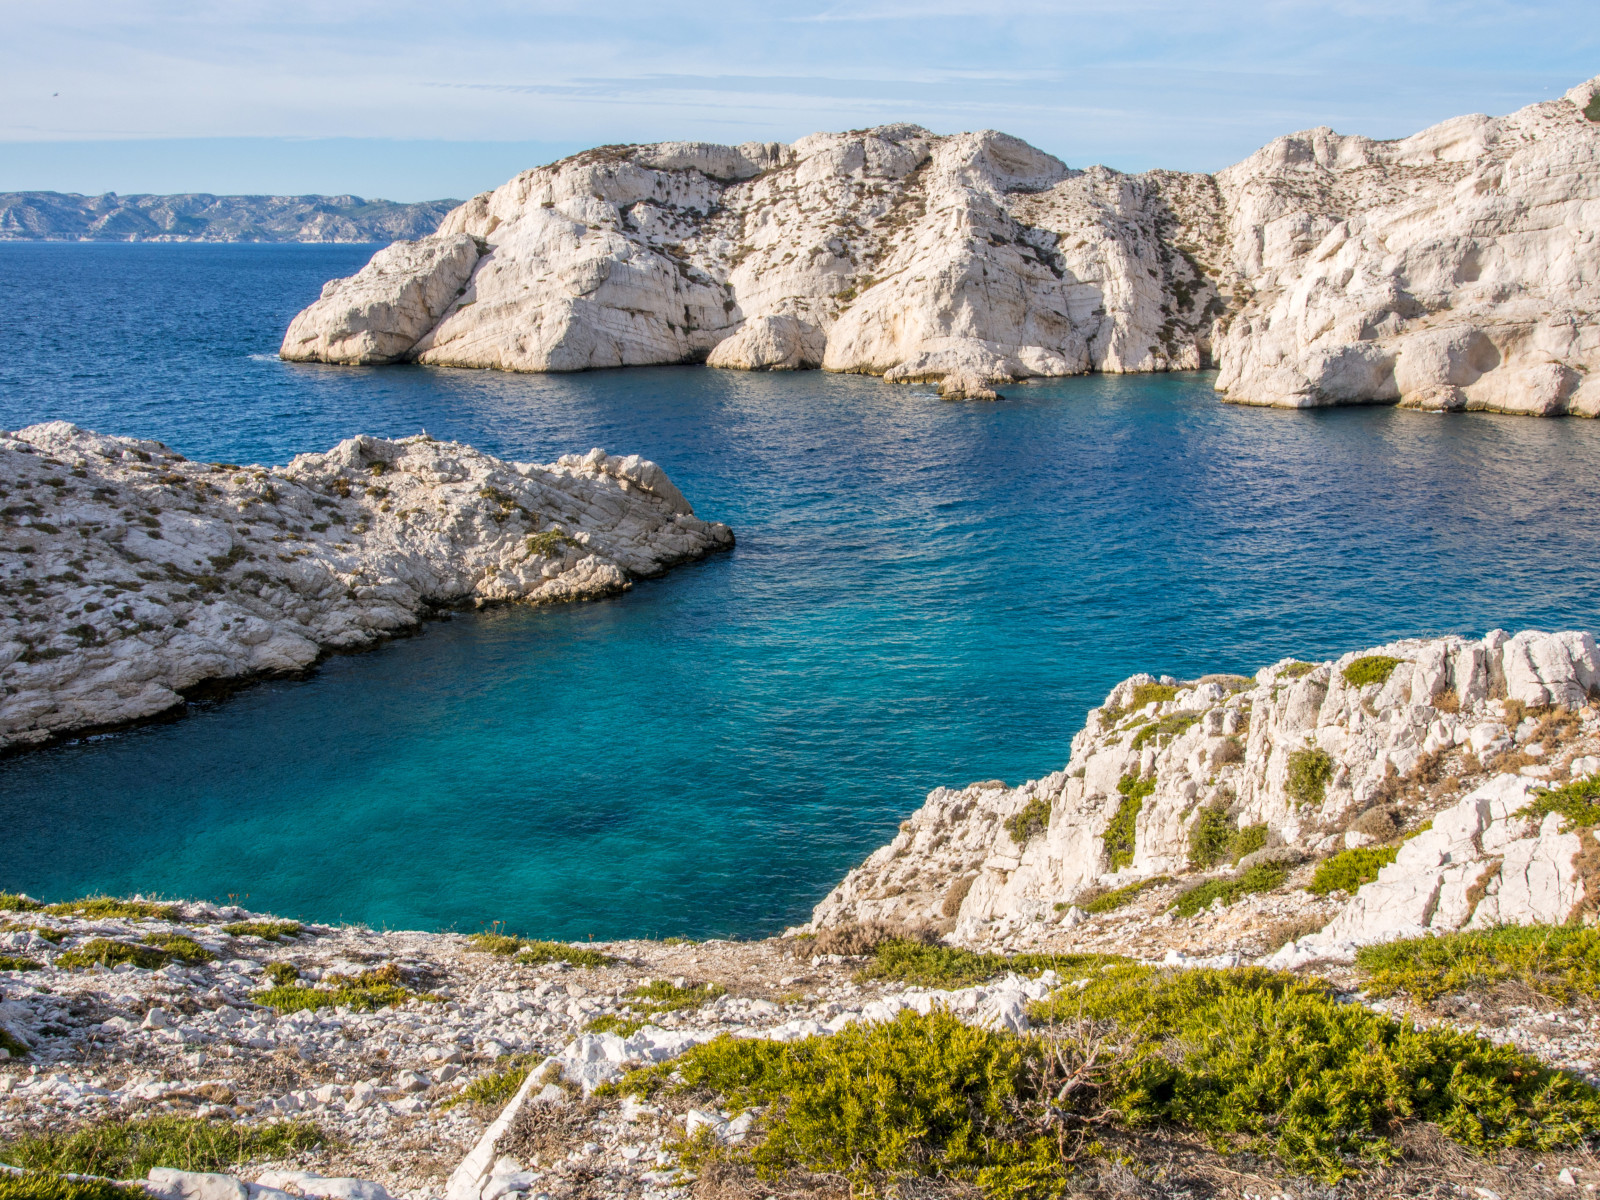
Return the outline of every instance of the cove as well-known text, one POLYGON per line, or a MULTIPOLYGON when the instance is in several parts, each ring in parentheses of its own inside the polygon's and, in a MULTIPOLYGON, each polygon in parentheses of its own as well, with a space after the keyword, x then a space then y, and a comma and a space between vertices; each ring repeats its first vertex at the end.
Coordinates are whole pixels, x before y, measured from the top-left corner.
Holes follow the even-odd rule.
POLYGON ((1251 671, 1281 656, 1332 653, 1406 634, 1592 626, 1600 583, 1600 430, 1593 422, 1356 409, 1298 412, 1222 406, 1207 374, 1083 378, 1009 387, 1001 404, 959 404, 859 376, 723 373, 693 366, 540 377, 414 368, 347 369, 283 364, 272 357, 284 324, 328 276, 355 270, 371 247, 0 245, 0 304, 27 317, 0 326, 0 425, 64 418, 106 432, 158 437, 192 458, 279 462, 358 432, 461 439, 494 454, 541 461, 594 446, 656 459, 704 516, 733 525, 739 547, 598 604, 464 614, 367 654, 327 659, 309 679, 264 682, 174 721, 0 761, 0 886, 55 899, 97 889, 238 898, 291 917, 470 931, 491 920, 547 936, 756 935, 796 921, 937 785, 1037 777, 1062 766, 1085 711, 1130 672, 1251 671))

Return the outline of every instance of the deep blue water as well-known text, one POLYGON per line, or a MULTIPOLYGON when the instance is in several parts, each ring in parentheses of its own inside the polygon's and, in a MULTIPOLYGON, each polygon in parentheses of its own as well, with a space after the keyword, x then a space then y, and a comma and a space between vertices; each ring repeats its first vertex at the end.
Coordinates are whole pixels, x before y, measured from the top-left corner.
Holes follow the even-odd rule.
POLYGON ((817 373, 762 376, 680 367, 543 377, 413 368, 349 369, 279 364, 272 356, 286 321, 331 276, 356 270, 369 248, 0 244, 0 427, 62 417, 101 431, 159 437, 193 458, 278 462, 357 432, 462 439, 497 454, 542 461, 596 445, 657 459, 704 515, 735 526, 738 549, 601 603, 463 616, 367 654, 329 659, 310 680, 261 684, 174 722, 0 761, 0 886, 56 898, 97 889, 224 897, 303 917, 468 930, 497 919, 526 932, 568 936, 766 933, 797 919, 936 785, 1037 777, 1061 766, 1086 709, 1129 672, 1250 671, 1285 654, 1331 654, 1401 634, 1593 625, 1600 580, 1600 425, 1483 415, 1444 417, 1378 409, 1280 413, 1219 405, 1206 375, 1079 379, 1011 388, 1000 405, 948 404, 922 390, 817 373))

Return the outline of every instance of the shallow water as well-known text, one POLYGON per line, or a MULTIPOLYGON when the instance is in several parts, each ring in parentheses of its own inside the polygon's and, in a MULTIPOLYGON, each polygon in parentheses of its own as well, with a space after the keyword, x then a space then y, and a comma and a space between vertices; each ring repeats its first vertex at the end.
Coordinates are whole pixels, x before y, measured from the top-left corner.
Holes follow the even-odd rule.
POLYGON ((493 453, 540 461, 595 445, 660 461, 702 514, 734 525, 738 549, 600 603, 463 616, 367 654, 329 659, 309 680, 267 682, 173 722, 0 761, 0 886, 55 898, 97 889, 227 897, 304 918, 469 929, 497 919, 523 931, 563 936, 761 934, 796 920, 936 786, 997 777, 1015 783, 1061 767, 1086 709, 1129 672, 1250 671, 1285 654, 1332 654, 1401 634, 1593 625, 1600 580, 1600 425, 1483 415, 1443 417, 1376 409, 1281 413, 1219 405, 1206 375, 1098 377, 1012 387, 1001 405, 947 404, 923 390, 817 373, 760 376, 681 367, 542 377, 413 368, 359 370, 282 364, 272 357, 287 317, 371 252, 361 247, 0 245, 0 427, 60 417, 107 432, 159 437, 191 457, 280 462, 357 432, 463 439, 493 453))

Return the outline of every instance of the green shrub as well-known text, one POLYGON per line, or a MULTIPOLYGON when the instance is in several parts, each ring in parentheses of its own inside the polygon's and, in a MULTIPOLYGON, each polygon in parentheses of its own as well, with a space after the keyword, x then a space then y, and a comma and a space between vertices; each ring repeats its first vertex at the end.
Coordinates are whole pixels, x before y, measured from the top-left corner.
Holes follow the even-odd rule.
POLYGON ((120 1184, 97 1180, 68 1179, 60 1175, 46 1172, 30 1172, 21 1176, 0 1173, 0 1200, 144 1200, 149 1194, 137 1184, 120 1184))
POLYGON ((1008 956, 976 952, 942 945, 931 945, 902 939, 882 942, 874 949, 872 961, 858 973, 857 980, 892 980, 926 987, 955 988, 968 986, 1011 972, 1026 975, 1037 975, 1048 969, 1064 973, 1121 961, 1119 957, 1091 954, 1063 954, 1031 953, 1008 956))
POLYGON ((179 919, 177 907, 145 901, 126 900, 102 896, 98 896, 49 905, 42 910, 57 915, 72 915, 94 919, 129 918, 136 919, 141 918, 174 921, 179 919))
POLYGON ((1061 993, 1029 1010, 1036 1022, 1114 1021, 1123 1038, 1107 1069, 1100 1101, 1133 1126, 1170 1123, 1237 1147, 1274 1155, 1288 1167, 1331 1183, 1357 1172, 1357 1164, 1395 1159, 1402 1124, 1431 1120, 1449 1137, 1481 1154, 1516 1147, 1544 1150, 1583 1143, 1600 1132, 1600 1092, 1510 1047, 1444 1028, 1421 1029, 1338 999, 1318 982, 1258 969, 1168 971, 1132 965, 1093 977, 1081 991, 1061 993))
POLYGON ((300 923, 292 921, 263 921, 259 922, 242 922, 230 924, 223 927, 223 931, 234 937, 252 936, 275 942, 285 937, 298 937, 303 931, 303 927, 300 923))
POLYGON ((1189 862, 1191 867, 1200 868, 1210 867, 1228 857, 1238 830, 1236 822, 1229 817, 1227 807, 1221 804, 1212 804, 1200 808, 1189 835, 1189 862))
POLYGON ((1264 824, 1256 824, 1238 829, 1230 847, 1232 862, 1237 863, 1245 856, 1265 848, 1268 837, 1268 826, 1264 824))
POLYGON ((596 1033, 610 1033, 625 1039, 632 1036, 648 1023, 644 1018, 628 1018, 615 1014, 603 1014, 588 1023, 585 1027, 585 1032, 596 1033))
POLYGON ((1044 798, 1034 797, 1022 809, 1005 820, 1004 825, 1015 843, 1019 846, 1025 846, 1032 837, 1045 831, 1048 827, 1051 810, 1051 803, 1044 798))
POLYGON ((1279 673, 1279 678, 1297 679, 1309 674, 1316 669, 1316 664, 1309 662, 1295 660, 1288 663, 1279 673))
POLYGON ((905 1011, 889 1022, 851 1024, 837 1034, 787 1044, 723 1036, 668 1063, 629 1074, 617 1089, 643 1095, 665 1087, 693 1094, 711 1092, 730 1108, 764 1107, 754 1142, 725 1152, 710 1142, 691 1143, 683 1155, 688 1166, 725 1153, 749 1161, 762 1178, 773 1179, 795 1169, 843 1177, 857 1196, 894 1195, 897 1182, 917 1177, 976 1185, 997 1200, 1058 1195, 1066 1175, 1059 1144, 1040 1121, 1046 1102, 1037 1083, 1042 1054, 1037 1041, 966 1025, 938 1010, 927 1016, 905 1011))
POLYGON ((155 947, 183 962, 193 964, 214 961, 215 955, 202 947, 190 937, 177 934, 155 934, 147 936, 144 940, 145 944, 155 947))
POLYGON ((1357 952, 1356 966, 1367 975, 1366 988, 1380 997, 1402 992, 1424 1001, 1448 994, 1486 989, 1505 981, 1518 981, 1564 1004, 1577 996, 1600 1000, 1600 930, 1567 926, 1511 926, 1481 931, 1464 931, 1364 947, 1357 952))
POLYGON ((438 1106, 442 1110, 465 1104, 492 1109, 502 1109, 516 1094, 537 1061, 539 1056, 518 1056, 507 1066, 475 1078, 457 1093, 438 1106))
POLYGON ((1314 895, 1323 896, 1340 889, 1353 895, 1361 886, 1374 881, 1382 868, 1394 862, 1398 852, 1398 846, 1384 847, 1368 847, 1346 850, 1327 859, 1320 864, 1307 890, 1314 895))
POLYGON ((42 911, 44 905, 19 894, 9 893, 0 893, 0 911, 26 912, 31 911, 42 911))
POLYGON ((273 962, 266 965, 265 972, 274 983, 281 986, 287 986, 296 983, 299 978, 299 970, 291 964, 286 962, 273 962))
POLYGON ((1600 123, 1600 92, 1597 92, 1590 100, 1583 110, 1583 114, 1589 121, 1593 122, 1600 123))
POLYGON ((1176 698, 1178 689, 1174 686, 1157 683, 1135 685, 1128 707, 1128 711, 1136 711, 1152 703, 1169 702, 1176 698))
POLYGON ((4 1050, 13 1058, 25 1057, 29 1052, 29 1048, 2 1028, 0 1028, 0 1049, 4 1050))
POLYGON ((565 962, 575 967, 592 968, 605 966, 616 960, 597 951, 565 943, 530 939, 487 931, 469 936, 468 941, 475 949, 499 956, 515 956, 515 962, 526 965, 565 962))
POLYGON ((20 956, 0 954, 0 971, 31 971, 41 969, 42 964, 36 960, 20 956))
POLYGON ((435 1002, 440 998, 428 993, 418 993, 402 985, 399 969, 391 964, 354 976, 327 975, 319 987, 308 987, 292 982, 282 983, 253 995, 252 999, 258 1004, 272 1008, 281 1014, 327 1007, 345 1006, 355 1011, 366 1012, 401 1004, 412 999, 435 1002))
POLYGON ((169 1167, 187 1171, 225 1172, 236 1163, 261 1159, 290 1157, 324 1144, 327 1138, 315 1124, 304 1121, 248 1126, 176 1116, 163 1116, 143 1119, 109 1118, 69 1131, 47 1131, 0 1142, 0 1160, 31 1170, 98 1175, 119 1178, 144 1177, 153 1167, 169 1167))
POLYGON ((515 954, 527 943, 527 939, 491 932, 482 932, 468 936, 467 941, 474 949, 499 956, 510 956, 515 954))
POLYGON ((1326 751, 1316 747, 1308 747, 1291 752, 1288 757, 1285 790, 1290 797, 1304 804, 1313 805, 1321 804, 1325 798, 1326 784, 1332 779, 1334 771, 1334 761, 1326 751))
POLYGON ((8 933, 15 932, 30 932, 51 943, 60 943, 67 935, 66 931, 51 929, 35 925, 30 925, 18 922, 6 922, 0 921, 0 932, 8 933))
POLYGON ((1280 864, 1257 864, 1241 875, 1207 881, 1185 891, 1173 903, 1171 910, 1181 917, 1193 917, 1208 908, 1220 897, 1226 907, 1246 895, 1272 890, 1285 882, 1289 871, 1280 864))
POLYGON ((713 983, 679 986, 665 980, 655 980, 630 989, 626 994, 634 1003, 635 1008, 647 1014, 655 1014, 697 1008, 724 994, 726 989, 713 983))
POLYGON ((1140 881, 1106 892, 1087 901, 1081 906, 1084 911, 1093 914, 1101 914, 1114 911, 1133 901, 1145 890, 1172 883, 1172 879, 1163 875, 1140 881))
POLYGON ((166 951, 155 947, 136 945, 103 938, 96 938, 55 957, 54 966, 66 969, 84 969, 98 964, 110 968, 127 962, 144 969, 158 969, 169 964, 174 956, 166 951))
POLYGON ((1156 777, 1152 775, 1146 778, 1130 773, 1122 777, 1118 784, 1118 791, 1123 798, 1102 836, 1102 842, 1114 871, 1131 864, 1134 856, 1137 818, 1144 799, 1152 794, 1156 785, 1156 777))
POLYGON ((558 528, 552 528, 536 535, 530 536, 525 543, 529 556, 559 557, 566 547, 577 547, 582 544, 558 528))
POLYGON ((1388 656, 1374 655, 1358 658, 1343 669, 1342 674, 1347 683, 1353 687, 1360 688, 1370 684, 1385 684, 1394 670, 1403 660, 1388 656))
POLYGON ((1581 828, 1600 824, 1600 777, 1591 777, 1573 782, 1558 788, 1544 790, 1536 793, 1531 803, 1517 814, 1541 819, 1554 811, 1565 818, 1568 828, 1581 828))
POLYGON ((1159 747, 1185 732, 1199 720, 1200 714, 1186 712, 1170 714, 1143 726, 1134 735, 1130 743, 1130 749, 1138 750, 1154 739, 1159 747))

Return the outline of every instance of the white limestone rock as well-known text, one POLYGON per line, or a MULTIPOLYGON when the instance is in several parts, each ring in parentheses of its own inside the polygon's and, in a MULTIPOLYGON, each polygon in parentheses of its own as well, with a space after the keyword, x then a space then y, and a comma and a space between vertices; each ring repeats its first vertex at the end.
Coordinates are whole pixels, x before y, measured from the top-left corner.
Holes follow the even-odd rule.
POLYGON ((183 703, 183 693, 204 681, 306 669, 326 650, 359 648, 413 625, 431 608, 464 603, 549 602, 607 596, 643 578, 733 544, 728 527, 696 519, 688 502, 654 462, 595 450, 547 466, 501 461, 466 446, 427 438, 349 438, 325 454, 302 454, 282 469, 189 462, 157 441, 105 436, 55 421, 0 436, 0 486, 10 498, 0 545, 0 584, 9 600, 0 621, 0 747, 37 743, 74 730, 144 718, 183 703))
POLYGON ((717 344, 707 359, 707 365, 712 367, 751 370, 793 370, 820 367, 825 340, 819 328, 793 316, 779 314, 751 318, 742 325, 737 332, 717 344))
MULTIPOLYGON (((1384 799, 1391 779, 1405 776, 1428 754, 1473 744, 1486 726, 1493 734, 1489 748, 1506 748, 1503 697, 1531 707, 1584 704, 1600 687, 1600 654, 1590 633, 1491 632, 1479 641, 1456 637, 1396 642, 1320 664, 1279 662, 1249 679, 1222 675, 1185 683, 1139 674, 1116 686, 1075 737, 1065 769, 1013 789, 998 781, 933 791, 896 837, 849 874, 816 907, 809 926, 814 931, 859 922, 939 928, 964 945, 993 945, 1020 927, 1053 927, 1074 901, 1098 888, 1116 887, 1161 875, 1190 876, 1190 835, 1204 808, 1224 809, 1237 827, 1265 825, 1268 846, 1253 861, 1295 862, 1351 845, 1343 833, 1352 819, 1384 799), (1133 782, 1150 788, 1137 807, 1128 861, 1115 869, 1105 837, 1133 782), (1303 753, 1324 754, 1328 770, 1320 803, 1291 793, 1291 759, 1303 753), (1354 660, 1374 654, 1401 660, 1384 683, 1353 687, 1342 673, 1354 660), (1050 807, 1047 829, 1018 845, 1005 820, 1040 802, 1050 807), (1131 708, 1137 689, 1167 683, 1173 697, 1131 708)), ((1528 800, 1530 779, 1507 774, 1485 784, 1405 846, 1395 864, 1356 897, 1318 944, 1369 941, 1423 928, 1565 920, 1584 896, 1575 858, 1581 843, 1552 819, 1535 828, 1513 814, 1528 800)))

